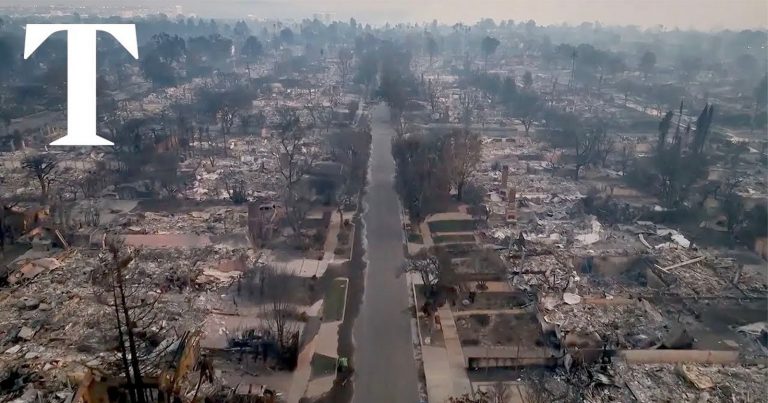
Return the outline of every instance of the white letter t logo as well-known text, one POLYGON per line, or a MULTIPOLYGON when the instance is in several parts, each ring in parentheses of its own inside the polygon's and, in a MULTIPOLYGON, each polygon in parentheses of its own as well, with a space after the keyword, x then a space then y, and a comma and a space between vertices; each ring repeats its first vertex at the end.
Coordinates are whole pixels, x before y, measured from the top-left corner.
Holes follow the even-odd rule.
POLYGON ((96 62, 96 31, 102 31, 110 33, 134 58, 138 59, 138 49, 136 33, 134 24, 28 24, 26 30, 24 56, 25 60, 52 34, 59 31, 68 31, 67 90, 68 113, 67 118, 67 135, 51 143, 53 145, 83 146, 88 145, 113 145, 113 143, 97 135, 96 128, 97 119, 96 112, 96 83, 97 79, 96 62))

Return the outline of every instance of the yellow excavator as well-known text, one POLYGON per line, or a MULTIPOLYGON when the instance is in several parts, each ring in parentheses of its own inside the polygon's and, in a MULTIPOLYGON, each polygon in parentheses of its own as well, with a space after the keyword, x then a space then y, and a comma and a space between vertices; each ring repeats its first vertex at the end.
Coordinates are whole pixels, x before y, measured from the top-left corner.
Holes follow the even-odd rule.
MULTIPOLYGON (((201 331, 186 332, 175 344, 175 348, 162 359, 156 374, 143 376, 143 380, 145 401, 149 403, 200 403, 208 401, 232 403, 274 403, 278 400, 274 392, 266 390, 259 393, 250 389, 239 392, 240 387, 230 388, 223 387, 215 378, 212 360, 203 354, 200 347, 201 331), (200 387, 206 385, 205 389, 200 387)), ((129 385, 124 376, 105 376, 89 370, 80 382, 72 403, 126 403, 131 401, 129 385)))
MULTIPOLYGON (((197 331, 187 332, 178 340, 178 344, 157 374, 142 377, 145 388, 145 394, 150 402, 180 402, 191 403, 204 400, 198 395, 200 383, 206 378, 212 381, 212 369, 210 363, 201 361, 200 346, 201 333, 197 331), (200 377, 191 375, 196 372, 200 372, 200 377)), ((103 376, 92 371, 88 371, 83 378, 73 399, 72 403, 106 403, 126 401, 124 397, 129 394, 128 383, 124 376, 103 376)))

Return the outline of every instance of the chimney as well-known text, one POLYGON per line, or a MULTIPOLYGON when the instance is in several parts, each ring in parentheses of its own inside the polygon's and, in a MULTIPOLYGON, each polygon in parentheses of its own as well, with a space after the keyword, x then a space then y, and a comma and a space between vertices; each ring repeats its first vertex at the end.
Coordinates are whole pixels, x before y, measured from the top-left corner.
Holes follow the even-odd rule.
POLYGON ((507 189, 508 187, 509 166, 507 165, 503 165, 502 168, 501 185, 501 189, 507 189))
POLYGON ((508 199, 506 213, 506 219, 507 223, 517 223, 517 215, 516 192, 516 188, 508 188, 508 199))

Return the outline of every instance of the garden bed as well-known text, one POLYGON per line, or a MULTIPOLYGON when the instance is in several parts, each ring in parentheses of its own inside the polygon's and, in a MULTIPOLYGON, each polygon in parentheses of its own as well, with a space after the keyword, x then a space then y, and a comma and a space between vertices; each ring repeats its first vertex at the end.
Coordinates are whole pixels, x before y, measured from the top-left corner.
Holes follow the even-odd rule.
POLYGON ((429 228, 432 233, 449 232, 473 232, 477 227, 477 222, 474 220, 442 220, 429 222, 428 223, 429 228))

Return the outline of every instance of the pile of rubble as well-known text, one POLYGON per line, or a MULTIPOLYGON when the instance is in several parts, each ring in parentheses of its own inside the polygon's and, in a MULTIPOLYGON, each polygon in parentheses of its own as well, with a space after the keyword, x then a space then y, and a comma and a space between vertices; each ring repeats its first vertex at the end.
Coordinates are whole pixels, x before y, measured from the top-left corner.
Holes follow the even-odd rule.
POLYGON ((558 305, 546 313, 544 317, 547 322, 557 324, 562 332, 586 335, 597 334, 602 341, 617 343, 619 348, 647 348, 654 345, 666 335, 668 326, 667 322, 660 313, 647 301, 619 303, 589 303, 581 302, 579 298, 569 299, 567 292, 565 303, 558 305))
MULTIPOLYGON (((104 284, 98 251, 55 251, 29 253, 12 265, 9 279, 14 279, 12 285, 0 293, 0 374, 12 374, 20 368, 35 374, 37 389, 53 391, 62 390, 72 374, 80 374, 90 368, 110 368, 118 362, 119 356, 115 348, 112 295, 104 284)), ((231 284, 249 267, 255 266, 258 256, 253 251, 216 247, 189 249, 145 249, 137 252, 131 267, 139 271, 141 292, 147 300, 157 300, 152 309, 152 321, 144 331, 154 339, 149 343, 157 348, 187 330, 198 327, 210 311, 212 303, 208 291, 220 289, 231 284)))
POLYGON ((164 288, 180 287, 183 292, 187 287, 191 287, 199 291, 212 290, 230 285, 250 267, 254 267, 262 256, 250 249, 234 249, 217 245, 200 248, 148 249, 141 250, 136 256, 136 262, 142 266, 150 275, 155 285, 164 288))
POLYGON ((281 180, 278 173, 277 159, 273 155, 274 139, 259 137, 244 139, 231 139, 228 144, 227 156, 219 156, 214 161, 214 166, 208 159, 190 159, 183 166, 194 171, 195 181, 184 191, 184 196, 196 200, 220 200, 228 198, 227 187, 235 186, 238 181, 242 181, 246 184, 251 198, 258 199, 274 199, 279 193, 281 189, 281 180))
POLYGON ((674 291, 678 295, 690 297, 695 296, 700 297, 704 296, 735 297, 743 296, 739 290, 733 287, 732 279, 724 278, 711 268, 716 264, 715 259, 701 252, 679 247, 668 247, 654 254, 657 261, 656 266, 663 274, 665 280, 675 284, 674 291))
MULTIPOLYGON (((764 366, 677 365, 666 364, 630 365, 617 363, 617 385, 625 384, 630 396, 641 402, 659 401, 736 402, 758 402, 765 398, 765 385, 768 380, 768 369, 764 366)), ((604 399, 605 402, 617 400, 604 399)))
POLYGON ((763 365, 744 366, 740 365, 692 364, 629 364, 621 360, 613 360, 613 364, 600 364, 589 366, 580 366, 566 370, 559 370, 555 376, 547 374, 545 379, 537 379, 533 382, 544 382, 548 391, 558 391, 548 396, 567 396, 579 401, 594 403, 633 402, 694 402, 705 403, 728 402, 763 402, 765 393, 764 386, 768 376, 768 369, 763 365))
POLYGON ((177 233, 203 235, 224 235, 246 227, 247 215, 246 206, 232 208, 214 207, 191 212, 186 214, 182 213, 178 214, 154 212, 142 212, 124 215, 117 220, 115 224, 133 234, 168 234, 177 233))
POLYGON ((524 290, 537 289, 543 291, 556 290, 560 291, 566 288, 577 277, 571 268, 557 256, 552 254, 545 254, 537 256, 527 256, 523 259, 512 260, 509 264, 513 273, 512 280, 513 285, 524 290))

